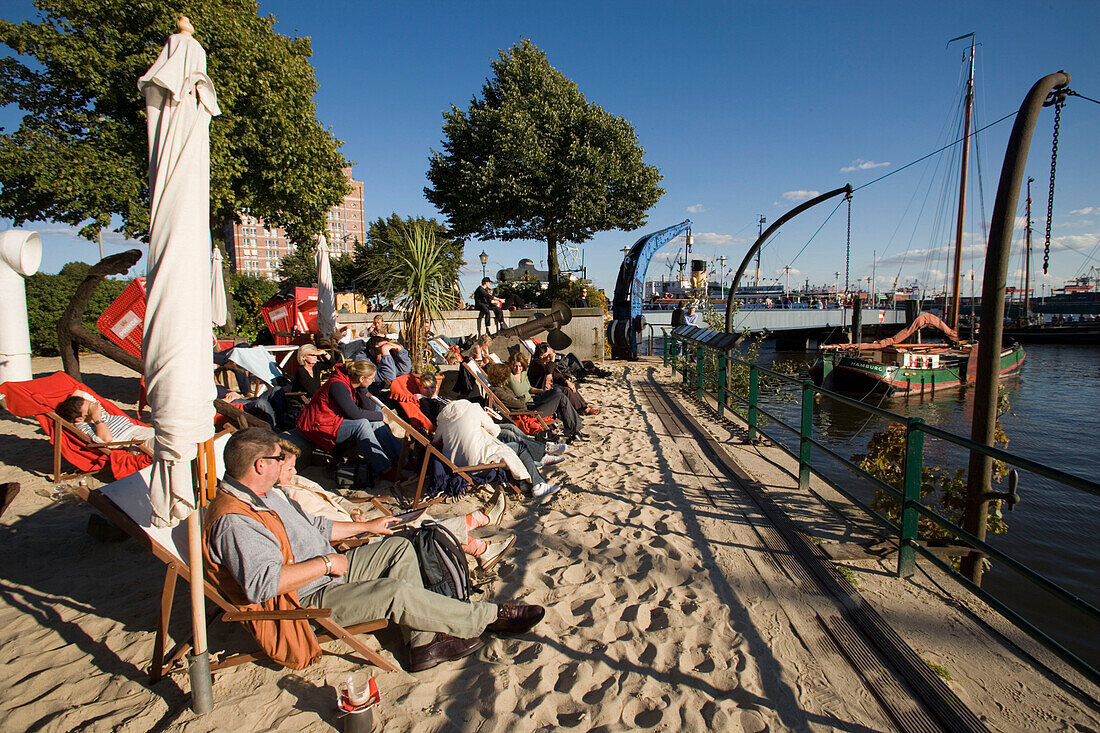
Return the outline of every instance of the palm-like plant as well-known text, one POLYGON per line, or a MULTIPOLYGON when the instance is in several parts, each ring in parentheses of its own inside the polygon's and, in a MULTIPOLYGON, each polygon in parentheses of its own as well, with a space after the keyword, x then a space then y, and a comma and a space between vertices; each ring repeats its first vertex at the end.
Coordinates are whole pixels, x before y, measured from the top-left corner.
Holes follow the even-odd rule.
POLYGON ((453 307, 452 283, 445 267, 444 250, 445 243, 438 241, 434 228, 421 222, 399 226, 398 242, 382 271, 372 275, 397 285, 400 292, 396 300, 397 307, 404 312, 405 336, 414 371, 419 371, 428 357, 427 331, 438 321, 442 320, 442 311, 453 307))

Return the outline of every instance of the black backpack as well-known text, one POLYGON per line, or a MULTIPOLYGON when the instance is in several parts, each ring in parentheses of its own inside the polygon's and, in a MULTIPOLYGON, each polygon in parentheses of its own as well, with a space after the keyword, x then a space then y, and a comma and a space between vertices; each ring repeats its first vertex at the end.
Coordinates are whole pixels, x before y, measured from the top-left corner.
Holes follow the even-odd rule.
POLYGON ((418 557, 424 586, 429 590, 462 601, 469 601, 471 582, 466 556, 454 535, 441 525, 426 520, 419 528, 409 530, 405 536, 412 542, 418 557))

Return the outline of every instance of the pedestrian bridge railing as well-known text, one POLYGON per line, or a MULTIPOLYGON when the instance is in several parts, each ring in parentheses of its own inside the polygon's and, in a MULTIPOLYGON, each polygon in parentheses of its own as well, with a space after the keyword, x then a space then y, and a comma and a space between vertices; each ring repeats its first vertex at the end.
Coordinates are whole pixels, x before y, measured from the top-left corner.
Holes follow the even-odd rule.
POLYGON ((1095 683, 1100 685, 1100 672, 1045 631, 968 578, 918 539, 918 525, 921 518, 943 529, 967 554, 972 552, 999 563, 1024 580, 1080 612, 1086 622, 1100 634, 1100 608, 967 531, 920 501, 925 438, 934 438, 993 459, 1094 496, 1100 496, 1100 484, 994 447, 986 446, 925 423, 921 418, 903 416, 734 356, 739 336, 703 328, 681 326, 663 335, 661 347, 664 363, 682 376, 684 388, 722 417, 728 409, 747 423, 749 443, 763 436, 798 462, 798 489, 808 491, 812 474, 828 484, 897 540, 898 554, 896 574, 907 578, 915 572, 918 556, 941 569, 1007 619, 1095 683), (814 437, 815 401, 820 396, 874 417, 905 426, 905 447, 900 486, 889 485, 814 437), (879 490, 900 501, 900 524, 882 513, 821 468, 825 462, 841 466, 874 490, 879 490), (798 419, 796 425, 783 418, 773 399, 760 400, 764 387, 772 395, 783 394, 797 406, 798 419))

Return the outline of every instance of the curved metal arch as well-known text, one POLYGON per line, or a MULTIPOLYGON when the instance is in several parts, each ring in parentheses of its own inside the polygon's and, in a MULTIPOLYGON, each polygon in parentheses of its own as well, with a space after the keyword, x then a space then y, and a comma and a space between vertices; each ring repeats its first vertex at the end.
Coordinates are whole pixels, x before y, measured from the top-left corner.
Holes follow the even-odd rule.
POLYGON ((726 306, 725 325, 724 331, 730 334, 732 322, 732 308, 740 281, 749 263, 756 253, 777 229, 792 218, 806 210, 841 193, 852 195, 853 189, 849 183, 842 187, 816 197, 797 206, 779 218, 760 235, 748 252, 738 268, 731 284, 726 306))
POLYGON ((685 231, 690 234, 692 223, 690 219, 654 233, 645 235, 638 239, 624 257, 617 280, 612 307, 612 319, 617 320, 630 320, 641 314, 645 278, 649 264, 657 250, 685 231))

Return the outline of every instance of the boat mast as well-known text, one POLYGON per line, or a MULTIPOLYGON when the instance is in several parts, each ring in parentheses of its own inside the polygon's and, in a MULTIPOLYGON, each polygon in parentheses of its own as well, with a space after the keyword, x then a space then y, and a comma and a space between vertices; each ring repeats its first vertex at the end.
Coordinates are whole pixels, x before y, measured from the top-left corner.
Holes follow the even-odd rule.
POLYGON ((962 155, 954 262, 952 284, 952 296, 947 320, 952 329, 958 330, 960 292, 961 288, 961 265, 969 155, 971 123, 973 103, 974 71, 975 67, 974 52, 975 45, 973 32, 948 41, 949 43, 966 38, 971 40, 969 55, 969 73, 964 104, 964 126, 962 144, 962 155))
POLYGON ((1026 214, 1027 219, 1026 232, 1024 306, 1025 324, 1030 324, 1030 318, 1031 314, 1030 305, 1030 267, 1032 227, 1031 208, 1032 201, 1031 194, 1031 184, 1035 179, 1028 176, 1027 181, 1026 214))

